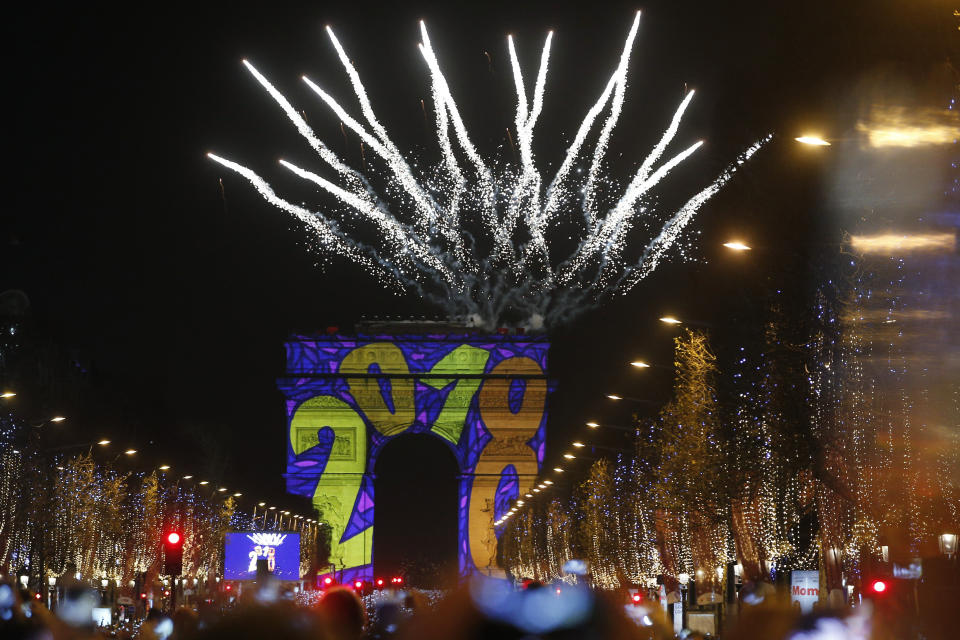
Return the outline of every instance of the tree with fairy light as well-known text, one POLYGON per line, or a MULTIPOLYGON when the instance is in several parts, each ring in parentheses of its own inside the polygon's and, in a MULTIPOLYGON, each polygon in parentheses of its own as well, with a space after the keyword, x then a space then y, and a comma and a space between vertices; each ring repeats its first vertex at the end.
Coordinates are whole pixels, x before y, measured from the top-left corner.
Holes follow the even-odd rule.
POLYGON ((620 515, 617 505, 613 474, 613 463, 602 457, 591 465, 587 478, 578 488, 578 501, 581 511, 581 518, 578 532, 581 546, 588 561, 594 583, 609 588, 618 586, 626 582, 622 568, 617 561, 620 544, 619 527, 620 515))
POLYGON ((688 532, 688 540, 678 545, 681 557, 678 569, 698 576, 698 591, 705 587, 718 590, 716 569, 726 565, 729 515, 729 483, 716 390, 716 357, 710 349, 706 332, 686 330, 675 339, 675 371, 674 398, 661 410, 660 417, 658 481, 652 488, 651 498, 660 511, 662 536, 669 538, 681 536, 685 528, 688 532))
POLYGON ((787 309, 788 304, 799 304, 776 291, 767 297, 772 301, 763 311, 763 331, 761 335, 742 336, 726 354, 730 374, 721 377, 722 393, 730 401, 723 406, 728 473, 731 493, 731 528, 743 577, 746 581, 771 580, 770 569, 809 569, 815 567, 814 521, 810 469, 814 443, 810 425, 810 397, 807 382, 809 367, 809 326, 799 309, 787 309))

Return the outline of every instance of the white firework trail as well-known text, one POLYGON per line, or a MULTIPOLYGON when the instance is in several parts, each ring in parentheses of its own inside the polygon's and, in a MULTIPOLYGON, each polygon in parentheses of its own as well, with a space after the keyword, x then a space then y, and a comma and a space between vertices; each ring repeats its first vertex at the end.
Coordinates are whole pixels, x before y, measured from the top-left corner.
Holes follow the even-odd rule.
POLYGON ((623 105, 626 87, 626 78, 632 44, 635 39, 639 25, 640 12, 637 12, 627 39, 627 43, 625 47, 615 74, 614 93, 609 114, 602 128, 598 141, 595 146, 584 191, 584 212, 588 221, 592 223, 595 219, 595 203, 597 184, 600 168, 613 131, 619 120, 623 105))
POLYGON ((507 47, 517 98, 515 120, 519 165, 485 160, 473 144, 422 21, 420 50, 429 72, 440 162, 425 171, 409 161, 377 118, 360 76, 332 29, 326 30, 357 99, 361 118, 355 117, 323 88, 304 76, 302 80, 379 161, 367 172, 358 171, 322 142, 290 102, 246 60, 243 64, 280 107, 322 162, 337 175, 332 179, 282 159, 281 166, 334 199, 336 214, 312 211, 278 196, 268 182, 248 167, 210 152, 208 157, 248 180, 268 203, 296 217, 308 230, 315 246, 326 255, 340 255, 360 265, 393 291, 412 291, 455 316, 489 329, 514 321, 540 330, 559 325, 612 295, 625 293, 654 271, 667 256, 697 212, 771 136, 752 144, 710 184, 673 212, 659 212, 652 190, 704 144, 698 141, 661 163, 695 94, 687 93, 663 134, 623 190, 602 173, 606 152, 624 107, 630 58, 639 27, 639 11, 631 25, 617 66, 601 94, 581 122, 556 172, 548 178, 538 168, 534 151, 534 128, 543 109, 553 31, 546 36, 533 91, 529 97, 513 38, 508 36, 507 47), (642 247, 639 257, 627 258, 628 238, 640 217, 650 222, 666 219, 659 232, 642 247), (559 222, 582 226, 582 236, 566 256, 558 256, 548 237, 559 222), (591 133, 595 138, 584 177, 574 170, 587 151, 591 133), (372 229, 378 234, 374 240, 360 241, 372 229), (598 133, 592 133, 603 113, 607 113, 598 133), (615 202, 604 212, 604 202, 615 202))

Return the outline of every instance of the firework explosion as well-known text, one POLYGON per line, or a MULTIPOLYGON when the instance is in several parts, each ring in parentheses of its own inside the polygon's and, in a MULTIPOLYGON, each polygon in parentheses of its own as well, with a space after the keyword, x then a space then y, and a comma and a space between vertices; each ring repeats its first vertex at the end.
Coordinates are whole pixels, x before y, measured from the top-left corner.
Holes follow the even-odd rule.
POLYGON ((339 215, 336 219, 281 198, 263 178, 248 167, 212 153, 208 157, 246 178, 270 204, 293 215, 312 231, 312 240, 322 255, 341 255, 359 264, 391 290, 413 292, 455 317, 489 329, 507 322, 519 322, 538 330, 561 324, 609 296, 625 293, 655 270, 700 208, 769 137, 750 146, 710 184, 674 211, 658 212, 651 193, 655 186, 702 145, 700 141, 661 162, 695 93, 690 90, 677 108, 671 122, 624 188, 602 173, 607 147, 622 113, 630 55, 640 22, 637 12, 615 71, 582 121, 556 172, 549 179, 537 168, 533 152, 534 130, 543 106, 552 34, 547 35, 530 101, 512 37, 507 42, 517 98, 515 125, 519 162, 487 163, 474 146, 443 74, 423 21, 419 48, 429 69, 437 138, 443 161, 423 172, 410 164, 376 116, 358 73, 330 27, 326 30, 357 98, 364 123, 350 115, 333 97, 305 76, 303 80, 378 161, 361 172, 348 165, 322 141, 288 100, 245 59, 244 65, 281 108, 333 175, 330 179, 281 159, 280 165, 334 198, 339 215), (624 256, 626 238, 638 219, 665 221, 636 258, 624 256), (572 220, 581 233, 573 252, 557 257, 547 232, 572 220), (378 238, 373 244, 356 239, 358 225, 375 228, 378 238), (602 115, 606 114, 588 159, 587 140, 602 115), (578 165, 582 157, 589 166, 584 172, 578 165))

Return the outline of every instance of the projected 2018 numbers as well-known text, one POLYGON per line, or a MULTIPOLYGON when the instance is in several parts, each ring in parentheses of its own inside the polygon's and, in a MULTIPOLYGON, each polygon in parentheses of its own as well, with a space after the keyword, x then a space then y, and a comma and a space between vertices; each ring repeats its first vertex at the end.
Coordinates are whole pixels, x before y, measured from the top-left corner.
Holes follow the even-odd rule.
POLYGON ((339 570, 338 579, 371 578, 374 494, 371 474, 378 453, 390 439, 404 433, 430 433, 445 441, 455 455, 462 474, 459 509, 459 551, 461 573, 494 569, 496 540, 492 524, 507 500, 517 496, 521 484, 534 480, 542 461, 547 383, 544 374, 548 344, 542 340, 507 337, 477 337, 455 339, 436 335, 429 339, 402 337, 367 342, 344 339, 301 339, 288 343, 288 377, 281 381, 281 388, 288 397, 289 429, 288 491, 309 496, 332 531, 330 562, 339 570))

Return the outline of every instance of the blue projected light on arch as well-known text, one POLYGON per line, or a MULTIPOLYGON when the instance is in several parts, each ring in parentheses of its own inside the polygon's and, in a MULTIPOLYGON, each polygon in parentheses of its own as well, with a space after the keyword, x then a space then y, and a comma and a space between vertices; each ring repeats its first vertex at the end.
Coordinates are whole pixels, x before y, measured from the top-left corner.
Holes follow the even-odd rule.
POLYGON ((458 551, 461 574, 495 569, 496 535, 492 524, 537 475, 544 455, 548 383, 545 375, 549 345, 544 339, 516 336, 434 336, 296 337, 287 342, 287 375, 278 382, 287 399, 288 435, 287 491, 310 498, 332 530, 331 559, 339 580, 372 579, 372 540, 375 505, 372 474, 379 453, 387 442, 401 433, 428 433, 441 439, 453 452, 461 473, 458 509, 458 551))

